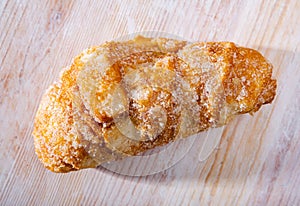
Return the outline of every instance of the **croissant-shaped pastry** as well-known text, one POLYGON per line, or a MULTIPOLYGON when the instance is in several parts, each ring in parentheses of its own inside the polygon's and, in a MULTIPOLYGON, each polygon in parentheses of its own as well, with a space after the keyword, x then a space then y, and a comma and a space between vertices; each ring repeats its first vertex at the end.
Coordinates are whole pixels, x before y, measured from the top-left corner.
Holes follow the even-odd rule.
POLYGON ((44 95, 36 115, 33 134, 36 152, 45 167, 55 172, 67 172, 84 168, 93 168, 103 163, 139 154, 153 148, 167 144, 180 138, 184 138, 210 128, 224 125, 237 114, 252 113, 256 111, 264 104, 270 103, 275 96, 276 80, 271 79, 272 71, 272 65, 256 50, 236 46, 233 42, 199 42, 195 43, 163 38, 147 38, 138 36, 132 40, 120 42, 107 42, 100 46, 88 49, 75 58, 71 66, 63 70, 59 82, 53 84, 44 95))

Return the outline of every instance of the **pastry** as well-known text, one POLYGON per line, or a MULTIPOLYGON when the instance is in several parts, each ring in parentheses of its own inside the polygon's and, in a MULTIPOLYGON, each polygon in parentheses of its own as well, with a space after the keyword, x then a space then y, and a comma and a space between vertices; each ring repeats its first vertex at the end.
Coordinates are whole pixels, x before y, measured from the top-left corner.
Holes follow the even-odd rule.
POLYGON ((36 116, 33 134, 36 152, 45 167, 55 172, 67 172, 87 168, 93 168, 105 162, 112 161, 143 153, 149 150, 192 135, 210 128, 222 126, 239 114, 256 112, 262 105, 272 102, 275 96, 276 86, 276 80, 272 80, 272 65, 258 52, 252 49, 240 47, 230 42, 201 42, 191 43, 184 41, 162 38, 147 38, 139 36, 131 40, 119 42, 107 42, 99 46, 90 48, 75 58, 71 66, 63 71, 58 82, 53 84, 43 97, 36 116))

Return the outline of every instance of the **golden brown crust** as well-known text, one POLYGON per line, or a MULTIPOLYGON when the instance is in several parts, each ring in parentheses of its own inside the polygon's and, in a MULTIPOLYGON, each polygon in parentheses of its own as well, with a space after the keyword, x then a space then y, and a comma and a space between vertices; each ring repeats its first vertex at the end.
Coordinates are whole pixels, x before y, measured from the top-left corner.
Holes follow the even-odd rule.
POLYGON ((60 78, 60 83, 53 84, 43 98, 36 116, 33 135, 35 141, 36 153, 47 169, 57 172, 65 172, 90 167, 95 167, 103 162, 115 160, 130 155, 135 155, 152 148, 166 144, 179 138, 183 138, 212 127, 217 127, 225 124, 237 114, 255 112, 264 104, 270 103, 274 99, 276 88, 276 80, 271 79, 272 71, 272 66, 261 54, 254 50, 237 46, 230 42, 207 42, 191 43, 163 38, 152 39, 139 36, 132 40, 121 42, 107 42, 100 46, 90 48, 75 58, 71 67, 63 72, 60 78))
MULTIPOLYGON (((82 54, 75 58, 74 62, 77 66, 76 67, 72 66, 63 70, 59 82, 52 85, 50 87, 44 95, 36 115, 33 133, 36 153, 39 158, 43 163, 45 167, 54 172, 67 172, 85 168, 95 167, 99 164, 88 153, 80 140, 79 135, 75 126, 73 111, 73 98, 72 89, 76 84, 76 77, 81 68, 81 64, 80 59, 83 54, 82 54)), ((87 53, 95 50, 92 48, 87 51, 87 53)))
POLYGON ((268 62, 265 59, 262 55, 253 49, 239 47, 235 49, 235 50, 232 56, 232 67, 226 71, 224 83, 225 93, 228 104, 232 106, 239 113, 255 112, 264 104, 269 103, 272 101, 275 95, 276 85, 276 81, 271 79, 272 73, 272 65, 268 62))
POLYGON ((93 166, 96 164, 90 157, 80 143, 78 139, 78 136, 74 126, 74 121, 72 113, 72 104, 65 92, 65 90, 60 83, 56 83, 49 88, 43 98, 35 119, 35 124, 33 133, 36 152, 39 158, 43 163, 45 167, 55 172, 67 172, 93 166))

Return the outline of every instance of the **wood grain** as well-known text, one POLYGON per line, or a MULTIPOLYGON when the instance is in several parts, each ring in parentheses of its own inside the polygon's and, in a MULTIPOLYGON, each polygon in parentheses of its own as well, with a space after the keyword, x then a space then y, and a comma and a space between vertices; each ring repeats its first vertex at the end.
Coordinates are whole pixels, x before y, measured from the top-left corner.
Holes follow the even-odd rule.
POLYGON ((145 1, 95 1, 75 1, 1 0, 0 5, 0 122, 0 205, 191 205, 257 205, 300 205, 300 61, 300 1, 292 0, 240 1, 236 0, 230 1, 145 1), (53 174, 42 167, 34 152, 32 133, 33 121, 41 96, 46 88, 57 78, 61 69, 71 63, 73 57, 89 46, 96 45, 129 33, 154 30, 181 36, 188 40, 207 41, 219 41, 226 40, 261 51, 274 64, 274 76, 278 81, 277 97, 271 105, 264 106, 261 110, 253 115, 243 115, 231 122, 224 130, 218 148, 204 161, 199 161, 199 150, 205 138, 196 138, 193 147, 181 161, 172 168, 154 175, 143 177, 129 177, 110 172, 102 168, 85 170, 68 174, 53 174))

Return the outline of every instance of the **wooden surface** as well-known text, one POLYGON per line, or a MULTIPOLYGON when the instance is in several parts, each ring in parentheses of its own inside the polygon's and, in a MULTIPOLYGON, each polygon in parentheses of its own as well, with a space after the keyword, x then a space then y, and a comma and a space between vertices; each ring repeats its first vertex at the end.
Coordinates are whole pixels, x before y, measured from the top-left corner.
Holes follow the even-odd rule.
POLYGON ((300 205, 300 35, 300 0, 274 1, 268 0, 262 1, 172 1, 164 2, 159 0, 151 1, 78 1, 0 0, 0 117, 0 205, 182 205, 231 205, 300 205), (274 65, 274 76, 278 81, 277 97, 271 105, 263 106, 261 110, 253 115, 242 115, 230 123, 222 133, 222 138, 216 150, 203 162, 199 157, 199 145, 203 144, 203 138, 196 138, 191 149, 183 159, 171 168, 157 174, 144 177, 134 177, 119 175, 103 168, 91 169, 65 174, 55 174, 46 170, 38 160, 34 152, 32 133, 33 121, 41 96, 46 88, 57 78, 61 69, 71 63, 73 57, 89 46, 99 44, 106 40, 110 40, 126 34, 145 30, 167 32, 189 40, 206 41, 216 41, 229 40, 245 46, 257 49, 265 55, 274 65))

